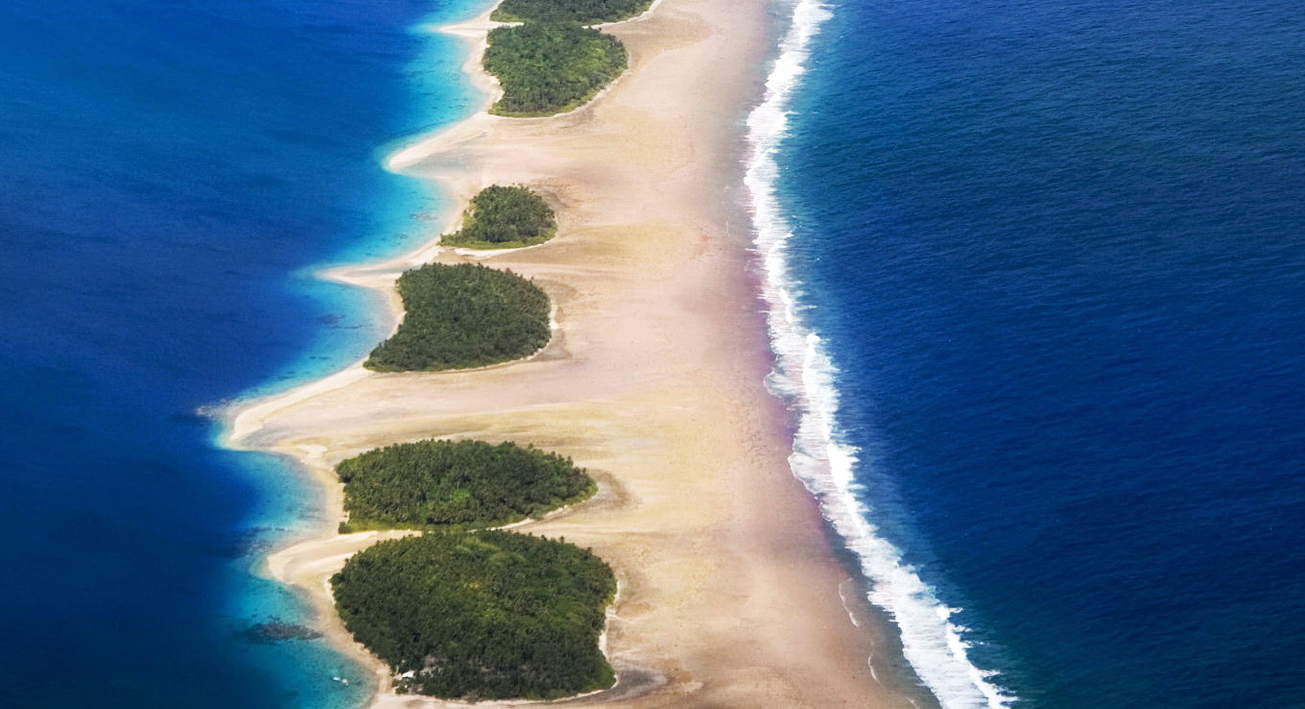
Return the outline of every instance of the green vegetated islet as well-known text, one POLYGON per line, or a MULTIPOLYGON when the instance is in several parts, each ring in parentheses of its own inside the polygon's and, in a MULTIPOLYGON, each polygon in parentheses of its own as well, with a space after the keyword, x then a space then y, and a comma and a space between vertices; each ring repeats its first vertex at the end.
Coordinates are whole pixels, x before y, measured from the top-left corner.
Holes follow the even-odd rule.
POLYGON ((454 441, 431 440, 391 445, 341 462, 336 469, 345 491, 344 505, 349 520, 343 531, 371 529, 469 528, 502 525, 533 517, 589 497, 597 490, 593 480, 570 460, 551 453, 507 443, 496 445, 480 441, 454 441))
MULTIPOLYGON (((397 691, 460 699, 554 699, 613 686, 615 674, 597 644, 617 586, 610 567, 590 552, 564 542, 501 531, 447 531, 382 542, 351 557, 331 580, 338 612, 352 635, 393 670, 397 691)), ((594 494, 594 482, 566 458, 505 443, 427 441, 379 448, 339 464, 351 528, 415 527, 456 529, 505 523, 540 514, 594 494)), ((450 266, 431 264, 403 274, 397 285, 407 314, 395 335, 374 350, 365 365, 379 371, 428 371, 483 366, 531 355, 549 342, 549 299, 538 287, 516 275, 473 264, 450 266)), ((653 0, 504 0, 493 19, 527 24, 491 30, 483 66, 499 79, 505 94, 491 111, 508 116, 550 116, 582 105, 625 70, 629 60, 619 40, 581 25, 623 19, 645 12, 653 0)), ((474 198, 459 232, 442 240, 457 247, 502 248, 538 244, 556 234, 555 216, 545 202, 527 188, 492 186, 474 198)))
POLYGON ((588 24, 619 21, 641 15, 651 7, 653 0, 504 0, 491 15, 492 20, 502 22, 557 21, 570 21, 588 24))
POLYGON ((611 687, 615 676, 597 644, 605 622, 605 607, 613 600, 617 585, 611 570, 600 558, 571 544, 507 532, 434 533, 382 542, 353 556, 331 580, 339 613, 353 636, 396 672, 396 690, 448 698, 481 699, 550 699, 611 687))
POLYGON ((546 345, 550 337, 550 303, 546 294, 531 282, 508 271, 500 271, 476 264, 429 264, 402 274, 397 284, 406 312, 404 320, 394 335, 373 350, 364 366, 377 371, 435 371, 485 366, 530 356, 546 345))
POLYGON ((441 243, 452 246, 483 249, 516 248, 536 245, 549 239, 558 231, 554 212, 541 197, 526 187, 492 185, 473 197, 464 217, 460 231, 441 237, 441 243))
POLYGON ((483 61, 484 68, 500 80, 504 95, 490 111, 503 116, 545 116, 563 112, 584 104, 626 69, 628 60, 624 46, 614 37, 576 23, 530 22, 519 26, 498 27, 490 31, 483 61))

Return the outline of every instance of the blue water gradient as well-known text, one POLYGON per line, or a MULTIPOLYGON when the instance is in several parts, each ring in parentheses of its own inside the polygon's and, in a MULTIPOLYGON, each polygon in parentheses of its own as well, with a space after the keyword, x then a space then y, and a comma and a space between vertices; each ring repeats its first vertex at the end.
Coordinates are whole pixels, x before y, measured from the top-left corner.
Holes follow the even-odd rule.
POLYGON ((232 4, 179 0, 9 0, 0 5, 0 328, 0 506, 7 536, 0 558, 0 705, 7 707, 347 707, 365 699, 366 685, 344 689, 331 675, 358 676, 358 670, 319 642, 250 643, 241 634, 253 621, 312 621, 294 594, 253 574, 262 550, 319 523, 319 493, 276 459, 215 448, 216 427, 196 410, 248 392, 280 389, 355 361, 383 334, 368 316, 372 296, 312 279, 317 265, 395 253, 430 236, 420 214, 441 209, 440 197, 419 183, 387 174, 379 166, 379 146, 466 116, 479 100, 459 70, 466 53, 460 39, 412 31, 417 22, 472 16, 488 5, 480 0, 252 0, 232 4))
POLYGON ((791 256, 811 326, 824 337, 839 374, 841 436, 863 454, 858 474, 875 521, 970 628, 971 658, 1027 706, 1043 709, 1305 707, 1305 327, 1305 11, 1287 0, 1086 0, 896 0, 885 3, 838 2, 817 43, 784 152, 783 196, 796 229, 791 256))

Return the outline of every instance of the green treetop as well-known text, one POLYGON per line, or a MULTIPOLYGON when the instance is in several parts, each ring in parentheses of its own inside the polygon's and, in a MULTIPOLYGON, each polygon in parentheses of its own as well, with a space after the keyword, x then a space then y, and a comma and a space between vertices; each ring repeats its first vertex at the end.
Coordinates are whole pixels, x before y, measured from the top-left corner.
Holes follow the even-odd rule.
POLYGON ((432 534, 382 542, 351 557, 331 581, 338 612, 352 636, 392 669, 397 690, 446 698, 479 699, 553 699, 613 686, 615 676, 597 645, 605 622, 605 608, 615 596, 616 583, 610 568, 592 553, 562 542, 502 531, 432 534))
POLYGON ((464 216, 462 228, 458 232, 441 237, 441 243, 453 246, 483 249, 514 248, 534 245, 546 241, 556 233, 557 227, 554 212, 540 196, 523 186, 502 186, 494 185, 483 190, 473 198, 464 216))
POLYGON ((561 21, 577 22, 586 25, 618 21, 638 16, 648 10, 654 0, 504 0, 491 15, 491 19, 500 22, 561 21))
POLYGON ((504 91, 503 97, 492 107, 491 112, 506 116, 546 116, 564 112, 583 105, 627 68, 627 56, 623 45, 613 37, 575 23, 531 23, 519 26, 496 27, 489 34, 483 64, 487 71, 497 77, 504 91))
POLYGON ((394 335, 373 350, 364 366, 377 371, 434 371, 480 367, 530 356, 546 345, 550 338, 550 303, 546 294, 531 282, 508 271, 500 271, 477 264, 429 264, 404 273, 396 283, 406 311, 405 318, 394 335))
POLYGON ((392 445, 341 462, 336 469, 344 488, 349 530, 388 528, 461 528, 503 525, 543 514, 592 495, 596 488, 591 478, 569 460, 551 453, 504 443, 496 445, 482 441, 425 441, 392 445))

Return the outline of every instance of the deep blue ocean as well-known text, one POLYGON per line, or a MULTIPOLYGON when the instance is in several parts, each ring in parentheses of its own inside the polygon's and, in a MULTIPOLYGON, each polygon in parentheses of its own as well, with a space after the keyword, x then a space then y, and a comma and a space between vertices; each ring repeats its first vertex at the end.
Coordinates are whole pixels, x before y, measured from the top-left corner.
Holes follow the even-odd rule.
MULTIPOLYGON (((948 624, 975 673, 948 693, 948 707, 1009 705, 1041 709, 1200 709, 1305 707, 1305 8, 1293 0, 836 0, 813 20, 804 78, 789 98, 788 134, 776 156, 778 215, 790 230, 777 283, 787 288, 807 349, 803 365, 812 412, 836 394, 826 467, 848 466, 871 535, 897 551, 865 544, 865 562, 889 579, 911 572, 925 587, 892 599, 908 621, 915 601, 956 609, 948 624)), ((916 622, 921 664, 957 668, 957 644, 926 646, 932 626, 916 622)))
POLYGON ((17 709, 73 707, 330 709, 357 706, 369 693, 357 670, 317 641, 253 642, 248 631, 255 622, 312 622, 294 595, 253 573, 267 546, 320 527, 318 493, 275 458, 218 449, 219 426, 199 410, 253 392, 267 392, 329 372, 361 357, 379 337, 366 295, 314 280, 311 272, 323 265, 395 253, 428 237, 422 214, 440 209, 440 197, 418 183, 384 173, 378 163, 386 145, 470 114, 478 99, 459 72, 466 53, 459 40, 416 30, 423 21, 471 17, 488 5, 481 0, 247 0, 215 3, 190 0, 8 0, 0 5, 0 445, 0 514, 6 537, 0 553, 0 706, 17 709), (353 677, 348 689, 331 677, 353 677))

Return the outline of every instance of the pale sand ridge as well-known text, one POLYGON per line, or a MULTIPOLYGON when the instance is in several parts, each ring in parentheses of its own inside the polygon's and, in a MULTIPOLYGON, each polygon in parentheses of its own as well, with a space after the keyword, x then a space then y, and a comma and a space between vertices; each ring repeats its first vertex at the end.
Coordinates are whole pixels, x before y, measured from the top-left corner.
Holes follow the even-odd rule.
MULTIPOLYGON (((613 690, 562 703, 594 706, 703 708, 910 707, 911 698, 878 682, 866 662, 873 655, 879 678, 895 677, 893 655, 871 621, 855 627, 848 617, 870 618, 858 592, 839 593, 849 574, 835 560, 815 504, 787 468, 791 445, 784 409, 762 386, 771 363, 745 233, 733 193, 741 181, 741 122, 761 91, 768 8, 761 0, 661 0, 651 14, 607 28, 628 46, 633 70, 592 103, 558 118, 512 119, 478 116, 396 152, 388 164, 411 175, 439 180, 461 203, 487 184, 527 184, 545 194, 559 211, 560 235, 542 246, 508 252, 456 253, 429 247, 391 263, 332 271, 331 278, 389 291, 390 319, 398 321, 392 280, 405 268, 434 259, 451 263, 471 258, 534 278, 556 302, 554 342, 531 360, 469 372, 376 375, 358 367, 241 410, 232 422, 231 444, 293 455, 321 478, 329 491, 328 509, 339 510, 340 492, 331 467, 344 458, 390 443, 436 437, 512 440, 571 456, 600 482, 596 498, 521 529, 592 547, 617 573, 621 590, 609 620, 605 647, 621 679, 613 690)), ((348 555, 376 541, 375 533, 324 537, 273 554, 268 572, 311 593, 327 632, 351 652, 366 659, 333 614, 326 581, 348 555)), ((374 707, 459 706, 454 703, 382 693, 374 707)), ((454 30, 477 41, 490 25, 483 18, 454 30)), ((384 688, 384 669, 368 658, 384 688)))

